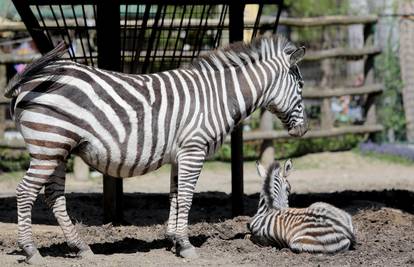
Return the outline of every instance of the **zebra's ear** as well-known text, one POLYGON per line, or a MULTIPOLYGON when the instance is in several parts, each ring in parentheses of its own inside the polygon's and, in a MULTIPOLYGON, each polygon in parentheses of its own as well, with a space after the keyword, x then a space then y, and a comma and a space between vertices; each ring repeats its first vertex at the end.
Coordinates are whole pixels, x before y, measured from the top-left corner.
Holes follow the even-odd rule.
POLYGON ((262 178, 265 179, 267 175, 267 172, 263 165, 258 161, 256 161, 256 166, 258 175, 262 178))
POLYGON ((304 46, 302 46, 293 51, 289 56, 289 62, 291 66, 295 65, 296 64, 302 60, 305 55, 306 50, 304 46))
POLYGON ((293 164, 291 159, 288 159, 284 164, 284 171, 283 176, 286 177, 290 174, 291 169, 293 168, 293 164))

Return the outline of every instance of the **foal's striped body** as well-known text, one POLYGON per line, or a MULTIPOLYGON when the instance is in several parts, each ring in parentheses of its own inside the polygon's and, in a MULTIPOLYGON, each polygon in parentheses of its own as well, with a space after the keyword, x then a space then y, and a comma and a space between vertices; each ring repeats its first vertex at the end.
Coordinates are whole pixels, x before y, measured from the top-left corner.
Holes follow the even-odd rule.
MULTIPOLYGON (((249 228, 252 233, 254 240, 263 245, 272 245, 281 248, 287 247, 296 252, 325 253, 333 253, 348 250, 355 242, 355 236, 351 216, 346 212, 326 203, 318 202, 313 204, 307 208, 289 208, 287 201, 287 197, 290 190, 290 186, 286 179, 286 176, 290 167, 286 166, 284 172, 280 172, 278 164, 274 164, 269 169, 267 174, 262 170, 258 171, 265 175, 266 179, 260 200, 258 212, 254 216, 249 224, 249 228)), ((289 160, 285 165, 291 164, 289 160)))

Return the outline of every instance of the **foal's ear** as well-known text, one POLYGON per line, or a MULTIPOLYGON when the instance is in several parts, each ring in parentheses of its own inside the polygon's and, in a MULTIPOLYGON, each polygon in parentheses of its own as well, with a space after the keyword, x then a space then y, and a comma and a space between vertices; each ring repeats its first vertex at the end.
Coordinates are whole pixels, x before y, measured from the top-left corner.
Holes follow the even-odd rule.
POLYGON ((283 175, 285 178, 289 175, 292 168, 293 168, 293 164, 291 159, 288 159, 284 164, 284 170, 283 175))
POLYGON ((289 60, 290 66, 292 66, 296 64, 302 60, 305 55, 306 50, 304 46, 301 46, 292 52, 289 56, 289 60))
POLYGON ((258 161, 256 161, 256 166, 258 175, 262 178, 265 179, 267 175, 267 172, 264 166, 258 161))

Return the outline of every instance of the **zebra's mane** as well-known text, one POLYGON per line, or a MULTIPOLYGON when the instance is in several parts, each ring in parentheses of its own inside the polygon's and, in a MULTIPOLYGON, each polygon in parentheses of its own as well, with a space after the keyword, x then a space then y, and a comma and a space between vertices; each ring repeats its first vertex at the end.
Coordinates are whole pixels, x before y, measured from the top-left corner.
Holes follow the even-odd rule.
POLYGON ((274 172, 280 168, 280 166, 279 162, 275 161, 268 167, 267 173, 263 186, 262 193, 263 191, 263 196, 265 199, 267 205, 270 205, 271 201, 273 200, 271 194, 270 190, 271 190, 273 186, 271 182, 272 182, 272 177, 274 176, 274 172))
POLYGON ((216 68, 215 64, 219 63, 224 68, 242 66, 246 65, 249 61, 253 62, 262 61, 265 57, 262 53, 262 47, 266 42, 269 46, 273 43, 275 52, 278 53, 282 51, 288 54, 294 51, 297 47, 282 35, 273 35, 271 36, 261 37, 253 39, 250 43, 240 42, 236 42, 228 45, 208 52, 195 59, 191 65, 193 68, 200 69, 203 64, 207 64, 211 67, 216 68))

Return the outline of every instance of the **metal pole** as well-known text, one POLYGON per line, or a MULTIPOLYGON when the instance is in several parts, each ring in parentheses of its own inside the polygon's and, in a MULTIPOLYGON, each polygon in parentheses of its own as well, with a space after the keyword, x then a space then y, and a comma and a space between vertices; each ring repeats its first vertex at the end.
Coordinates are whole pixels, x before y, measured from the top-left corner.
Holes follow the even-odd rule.
MULTIPOLYGON (((231 147, 232 191, 232 215, 235 216, 239 215, 243 213, 243 196, 244 192, 243 183, 243 134, 242 130, 243 126, 241 122, 240 125, 236 126, 231 135, 231 147)), ((231 4, 229 7, 229 36, 230 42, 243 41, 244 23, 244 4, 231 4)))
MULTIPOLYGON (((120 4, 116 1, 102 1, 97 4, 97 20, 96 24, 97 28, 98 64, 99 68, 115 71, 120 71, 120 52, 121 48, 120 44, 121 40, 120 35, 120 4)), ((103 180, 103 193, 104 223, 112 222, 114 224, 118 224, 122 222, 123 218, 123 182, 121 178, 115 178, 110 176, 104 175, 103 180)))
POLYGON ((27 29, 35 43, 37 48, 40 52, 40 53, 44 54, 48 52, 54 48, 51 42, 46 36, 40 26, 38 22, 26 0, 12 0, 19 14, 27 29))

